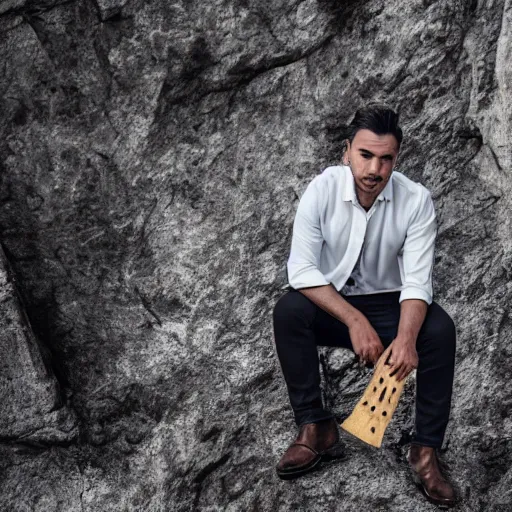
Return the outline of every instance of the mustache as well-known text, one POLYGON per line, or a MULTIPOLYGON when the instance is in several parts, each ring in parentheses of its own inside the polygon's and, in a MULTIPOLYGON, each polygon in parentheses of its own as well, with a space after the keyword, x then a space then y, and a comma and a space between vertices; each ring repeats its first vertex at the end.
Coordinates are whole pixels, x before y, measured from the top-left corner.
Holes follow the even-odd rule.
POLYGON ((380 176, 368 176, 363 179, 366 179, 378 183, 383 181, 383 178, 380 176))

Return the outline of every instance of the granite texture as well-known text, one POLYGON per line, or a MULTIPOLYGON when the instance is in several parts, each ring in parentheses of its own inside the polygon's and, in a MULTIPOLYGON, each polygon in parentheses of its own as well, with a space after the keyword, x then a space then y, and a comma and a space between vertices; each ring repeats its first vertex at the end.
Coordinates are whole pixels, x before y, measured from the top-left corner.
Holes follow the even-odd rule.
MULTIPOLYGON (((137 0, 0 0, 0 239, 6 258, 0 271, 2 367, 0 381, 6 396, 0 416, 0 509, 7 511, 354 511, 433 511, 412 484, 404 458, 412 427, 414 379, 410 380, 380 451, 365 448, 348 439, 348 458, 294 482, 280 482, 273 468, 296 431, 273 344, 271 313, 287 282, 285 271, 295 210, 307 183, 326 166, 340 162, 341 130, 356 109, 370 101, 384 101, 400 111, 405 137, 398 169, 432 190, 439 221, 434 296, 457 321, 458 343, 453 409, 443 454, 464 500, 457 510, 498 512, 512 509, 512 401, 510 397, 512 322, 508 309, 512 298, 511 185, 512 88, 512 0, 433 1, 235 0, 152 2, 137 0)), ((325 400, 340 418, 348 415, 371 376, 346 351, 321 349, 325 400)))
POLYGON ((78 434, 77 430, 76 419, 64 402, 62 391, 50 368, 51 356, 45 347, 39 344, 32 330, 12 272, 3 252, 0 247, 0 333, 0 400, 0 439, 5 442, 14 441, 41 445, 66 444, 73 442, 78 434))

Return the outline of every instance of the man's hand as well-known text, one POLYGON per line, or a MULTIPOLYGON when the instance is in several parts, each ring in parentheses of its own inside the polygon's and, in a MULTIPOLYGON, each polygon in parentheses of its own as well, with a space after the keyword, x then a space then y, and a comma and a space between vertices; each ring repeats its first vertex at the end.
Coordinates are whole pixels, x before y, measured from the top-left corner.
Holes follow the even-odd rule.
POLYGON ((301 289, 299 291, 318 306, 335 318, 347 325, 350 337, 354 351, 361 361, 376 364, 384 349, 379 337, 367 318, 358 310, 346 301, 336 290, 332 284, 328 285, 301 289))
POLYGON ((353 348, 355 353, 359 358, 361 362, 366 363, 371 362, 374 366, 385 349, 382 344, 378 335, 367 319, 361 314, 358 318, 349 325, 349 333, 353 348))
POLYGON ((428 305, 423 300, 415 299, 402 300, 398 334, 390 346, 392 353, 388 363, 391 365, 391 374, 395 373, 397 380, 400 381, 406 377, 412 370, 418 367, 418 355, 416 349, 416 342, 418 334, 426 316, 428 305))
POLYGON ((396 337, 390 347, 391 351, 391 355, 388 362, 390 366, 390 374, 395 374, 398 381, 405 379, 410 374, 412 370, 418 368, 418 356, 415 345, 415 339, 411 339, 396 337))

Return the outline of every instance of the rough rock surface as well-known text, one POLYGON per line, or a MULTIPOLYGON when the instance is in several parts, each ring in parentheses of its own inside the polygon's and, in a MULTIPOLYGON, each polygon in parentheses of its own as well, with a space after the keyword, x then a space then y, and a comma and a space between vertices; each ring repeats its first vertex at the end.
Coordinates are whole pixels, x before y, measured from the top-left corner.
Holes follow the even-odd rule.
POLYGON ((0 332, 0 395, 3 399, 0 403, 0 438, 4 441, 21 441, 36 444, 65 444, 71 442, 77 435, 75 418, 72 413, 62 402, 57 383, 48 366, 48 357, 44 360, 45 348, 39 345, 33 333, 7 261, 0 247, 0 324, 2 328, 0 332))
MULTIPOLYGON (((27 416, 2 411, 0 510, 12 511, 157 511, 328 510, 425 511, 433 509, 413 486, 403 457, 412 427, 414 383, 412 379, 379 452, 349 442, 347 460, 291 483, 278 480, 273 467, 296 432, 273 345, 271 311, 286 284, 285 267, 297 201, 309 181, 327 165, 340 161, 341 130, 356 108, 371 100, 387 102, 399 110, 406 135, 399 169, 432 190, 439 218, 435 281, 436 299, 455 317, 459 335, 453 412, 444 453, 464 500, 459 511, 496 511, 512 509, 512 401, 509 390, 512 373, 511 277, 512 139, 512 0, 433 1, 237 0, 149 2, 138 0, 0 0, 0 239, 16 279, 34 337, 32 345, 44 347, 30 369, 22 352, 2 367, 2 379, 15 375, 19 382, 39 382, 43 406, 31 405, 27 416), (35 421, 67 435, 24 440, 35 421), (53 398, 63 417, 46 421, 53 398)), ((326 401, 341 418, 349 413, 369 378, 346 352, 322 349, 326 401)), ((2 329, 7 337, 6 303, 2 303, 2 329)), ((13 333, 11 350, 27 341, 13 333)), ((6 401, 14 407, 27 405, 15 396, 6 401)))

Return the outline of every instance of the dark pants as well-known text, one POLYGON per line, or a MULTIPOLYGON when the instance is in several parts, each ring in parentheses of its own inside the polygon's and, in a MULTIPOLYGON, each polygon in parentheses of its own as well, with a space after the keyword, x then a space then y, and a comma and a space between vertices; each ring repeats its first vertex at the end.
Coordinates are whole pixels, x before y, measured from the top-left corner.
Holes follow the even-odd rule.
MULTIPOLYGON (((276 348, 297 425, 316 422, 334 416, 324 408, 321 399, 319 360, 317 345, 340 347, 353 350, 347 326, 317 306, 299 291, 292 289, 280 298, 274 307, 273 322, 276 348)), ((434 301, 428 308, 426 318, 419 333, 416 346, 419 359, 416 382, 416 431, 413 443, 441 448, 449 417, 454 369, 456 331, 452 318, 434 301)), ((400 314, 399 291, 379 294, 356 296, 343 296, 349 303, 363 313, 376 331, 386 348, 396 337, 400 314)))

